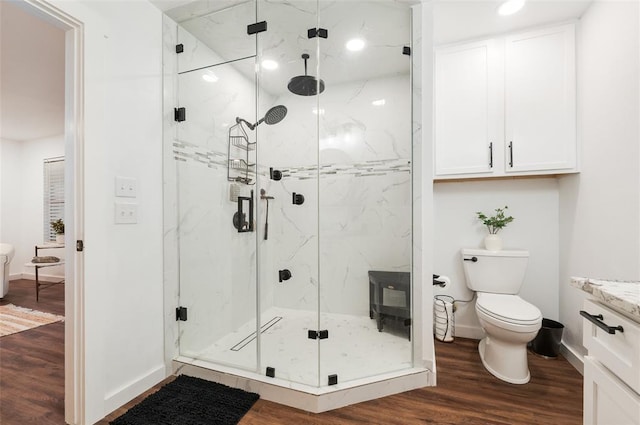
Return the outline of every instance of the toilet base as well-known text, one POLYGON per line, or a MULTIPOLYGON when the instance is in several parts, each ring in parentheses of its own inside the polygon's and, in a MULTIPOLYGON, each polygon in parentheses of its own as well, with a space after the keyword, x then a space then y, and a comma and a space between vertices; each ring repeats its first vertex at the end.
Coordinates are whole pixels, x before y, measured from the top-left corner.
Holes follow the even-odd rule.
POLYGON ((530 373, 528 368, 526 344, 507 344, 487 336, 481 340, 478 346, 479 353, 483 366, 494 376, 503 381, 513 384, 527 384, 530 380, 530 373))

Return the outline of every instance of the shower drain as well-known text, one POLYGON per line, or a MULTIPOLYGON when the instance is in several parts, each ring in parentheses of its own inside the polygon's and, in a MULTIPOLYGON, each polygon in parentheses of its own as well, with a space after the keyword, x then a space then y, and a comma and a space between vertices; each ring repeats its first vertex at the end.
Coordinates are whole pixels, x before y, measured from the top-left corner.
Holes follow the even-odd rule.
MULTIPOLYGON (((231 348, 231 351, 239 351, 250 343, 256 339, 256 332, 254 331, 231 348)), ((281 320, 283 318, 279 316, 275 316, 267 322, 260 327, 260 333, 264 333, 266 331, 281 320)))

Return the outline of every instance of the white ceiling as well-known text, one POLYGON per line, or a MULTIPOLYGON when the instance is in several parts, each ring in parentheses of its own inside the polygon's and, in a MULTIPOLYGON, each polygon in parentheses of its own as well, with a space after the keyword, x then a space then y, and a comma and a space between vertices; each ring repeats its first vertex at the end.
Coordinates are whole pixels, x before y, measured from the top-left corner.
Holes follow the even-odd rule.
POLYGON ((497 8, 504 1, 480 1, 439 0, 434 3, 434 44, 438 45, 526 29, 532 27, 580 18, 591 4, 592 0, 528 0, 523 9, 511 16, 501 16, 497 14, 497 8))
POLYGON ((15 141, 24 141, 59 135, 64 132, 64 31, 28 13, 24 9, 9 1, 0 0, 0 138, 15 141))

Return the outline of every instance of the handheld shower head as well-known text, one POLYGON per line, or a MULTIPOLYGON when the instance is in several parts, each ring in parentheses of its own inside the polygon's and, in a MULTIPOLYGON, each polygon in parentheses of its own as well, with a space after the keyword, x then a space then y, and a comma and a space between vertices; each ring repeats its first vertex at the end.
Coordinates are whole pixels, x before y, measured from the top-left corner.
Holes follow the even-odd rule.
POLYGON ((251 130, 253 131, 257 126, 263 122, 268 125, 272 125, 276 124, 280 122, 286 117, 288 110, 284 105, 276 105, 268 110, 264 117, 254 124, 252 124, 243 119, 239 117, 236 118, 236 123, 238 124, 242 122, 251 130))

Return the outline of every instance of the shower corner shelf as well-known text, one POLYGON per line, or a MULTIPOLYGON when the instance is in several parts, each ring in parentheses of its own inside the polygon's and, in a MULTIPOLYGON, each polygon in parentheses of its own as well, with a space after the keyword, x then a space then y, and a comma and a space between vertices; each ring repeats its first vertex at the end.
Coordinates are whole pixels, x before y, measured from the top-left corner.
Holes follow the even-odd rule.
POLYGON ((230 142, 233 146, 242 150, 247 151, 253 151, 256 149, 256 145, 255 141, 254 143, 249 142, 247 138, 243 136, 229 136, 230 142))
MULTIPOLYGON (((228 180, 249 185, 256 183, 254 177, 256 171, 255 160, 253 163, 249 157, 251 152, 255 151, 256 147, 256 142, 251 143, 246 132, 240 122, 229 129, 228 150, 228 180)), ((253 155, 255 159, 255 152, 253 155)))

